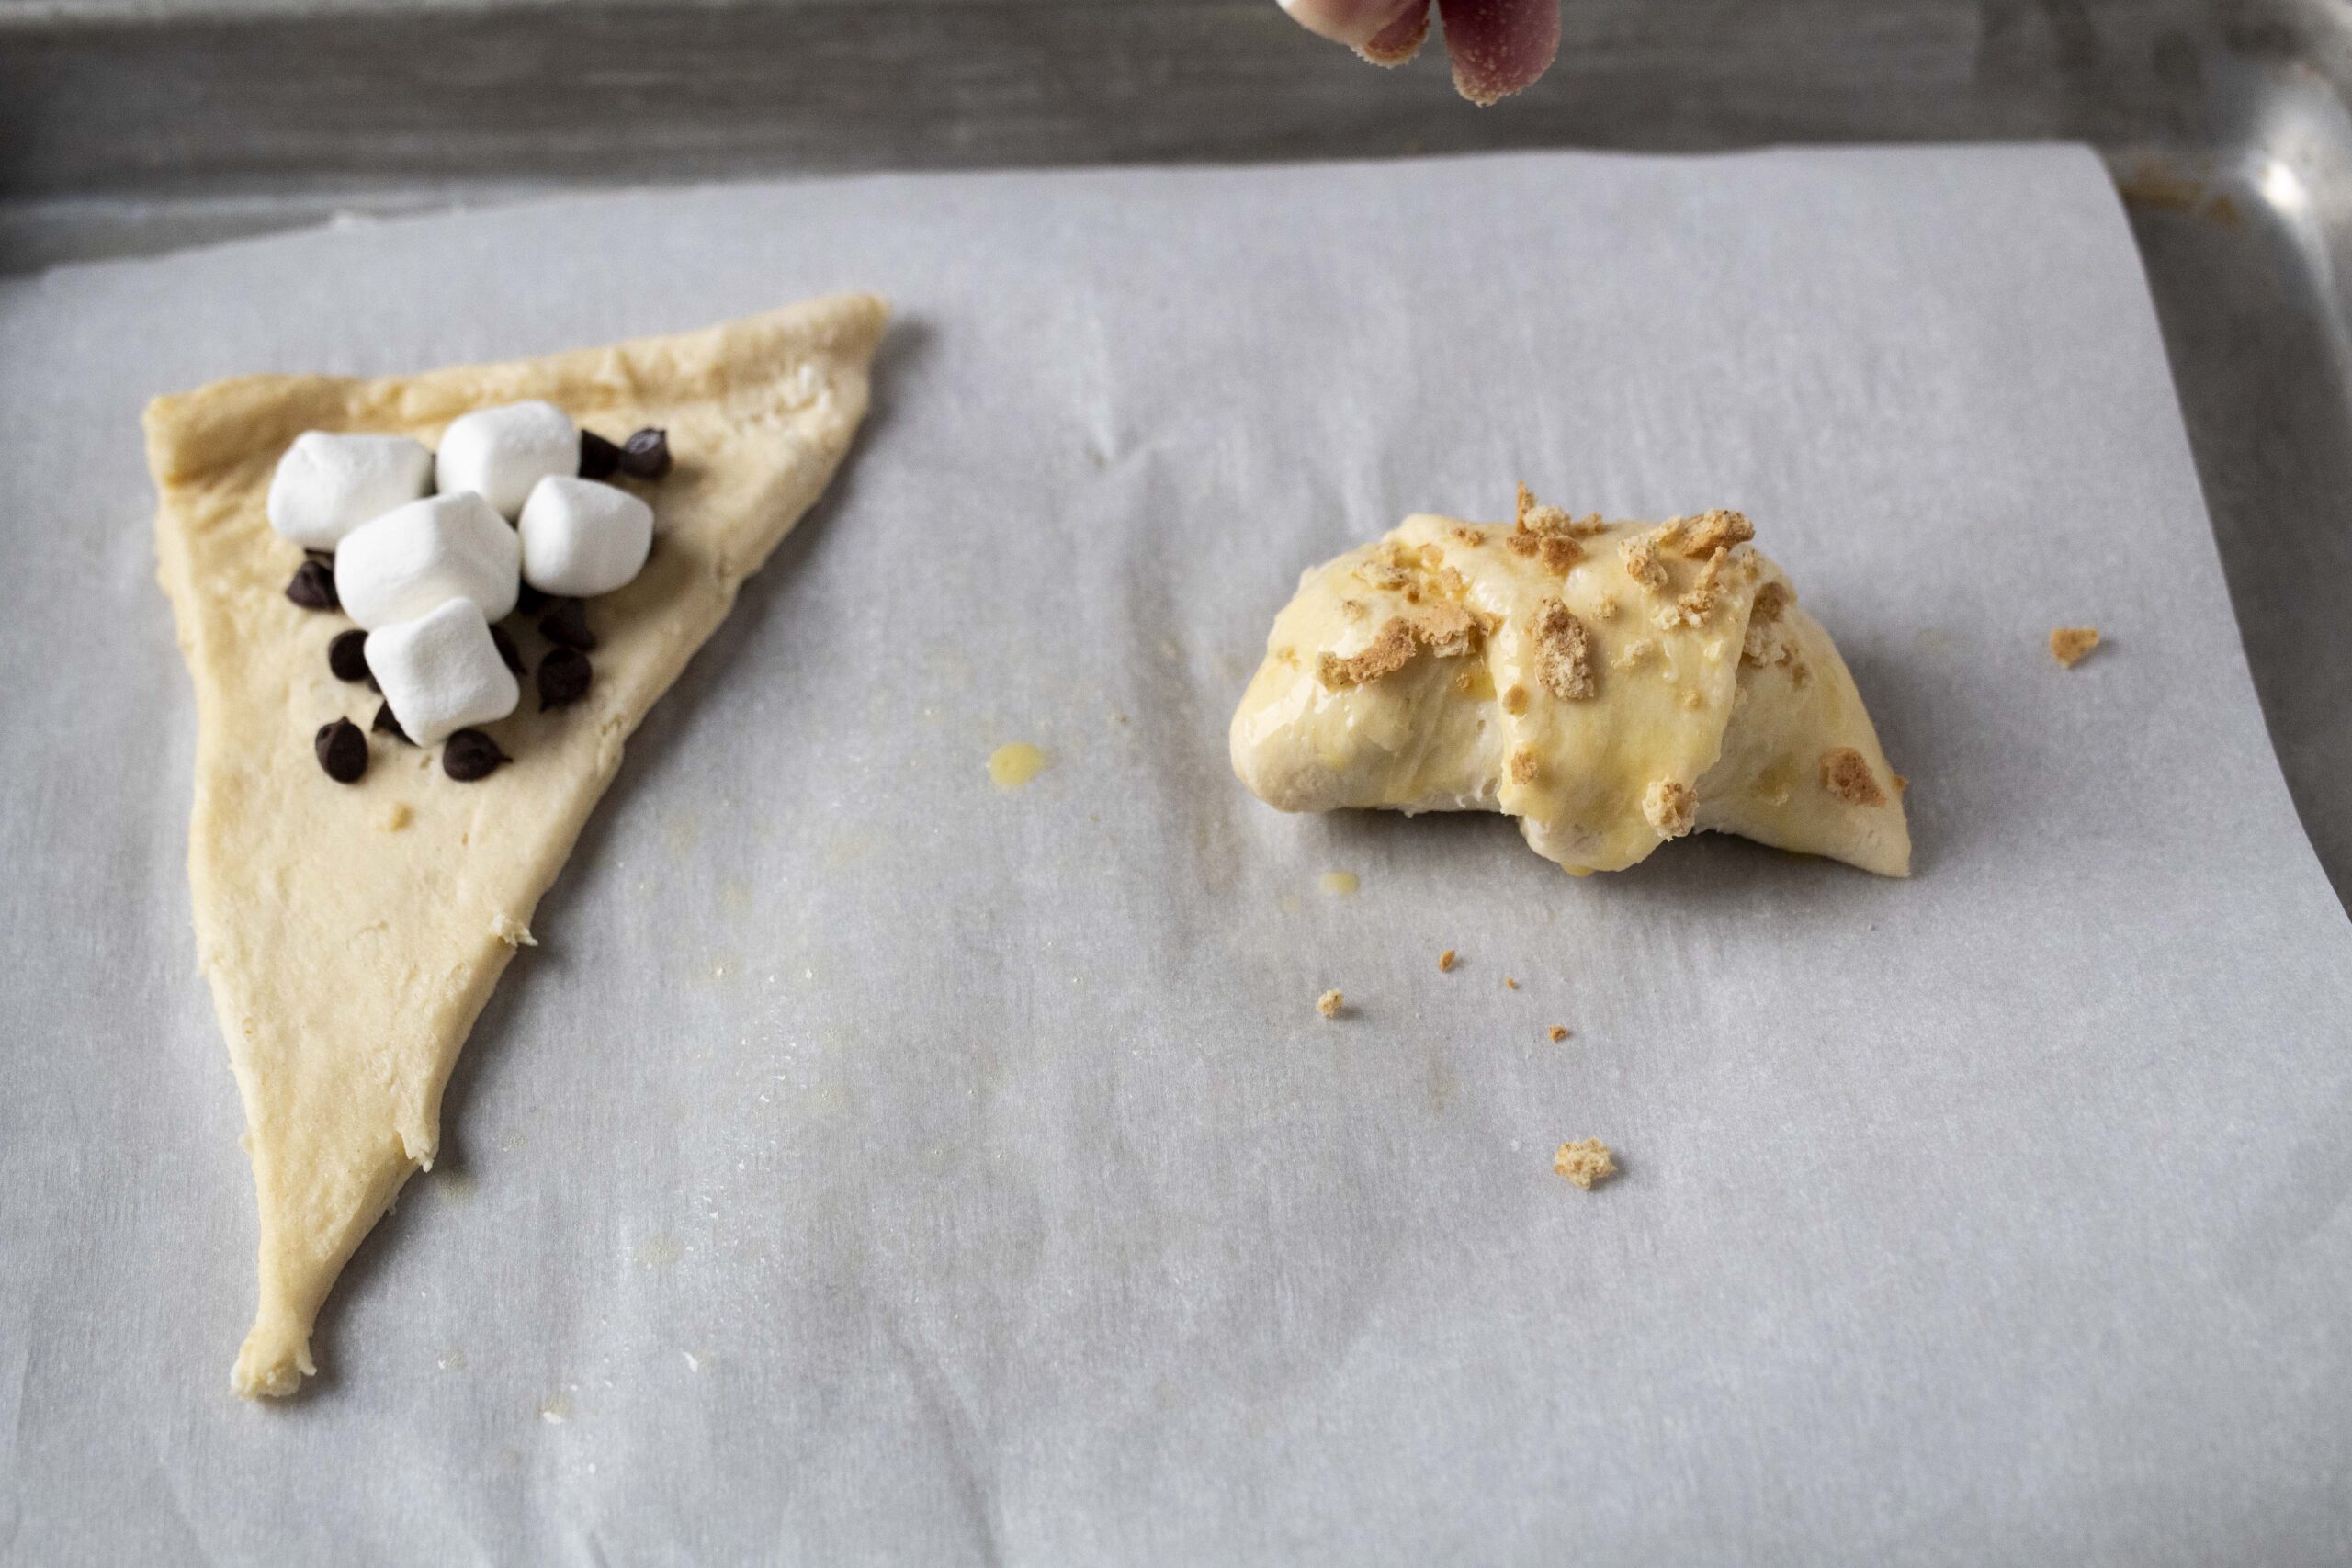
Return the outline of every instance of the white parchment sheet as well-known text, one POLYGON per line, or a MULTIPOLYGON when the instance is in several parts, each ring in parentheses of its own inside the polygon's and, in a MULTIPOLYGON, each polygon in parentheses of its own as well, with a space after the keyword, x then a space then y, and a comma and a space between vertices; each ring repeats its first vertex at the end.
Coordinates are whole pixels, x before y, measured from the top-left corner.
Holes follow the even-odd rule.
POLYGON ((2098 163, 2078 149, 2023 149, 874 179, 579 199, 62 271, 0 288, 0 722, 11 773, 0 818, 0 1558, 11 1562, 1522 1562, 2322 1563, 2352 1551, 2352 935, 2297 827, 2256 711, 2132 240, 2098 163), (192 950, 183 864, 193 711, 153 566, 138 413, 148 395, 250 369, 388 372, 690 327, 843 286, 895 298, 873 419, 843 474, 647 726, 451 1085, 445 1152, 347 1273, 321 1326, 319 1386, 287 1408, 240 1404, 226 1382, 251 1307, 253 1226, 237 1102, 192 950), (1229 774, 1225 724, 1298 570, 1423 508, 1506 517, 1519 479, 1562 505, 1634 515, 1740 506, 1847 654, 1910 792, 1918 876, 1898 884, 1724 840, 1675 843, 1629 874, 1572 881, 1492 819, 1280 817, 1229 774), (1551 1173, 1554 1146, 1592 1134, 1619 1149, 1625 1175, 1588 1195, 1551 1173), (990 785, 990 750, 1021 739, 1053 758, 1025 790, 990 785), (2090 622, 2110 641, 2073 672, 2044 651, 2052 626, 2090 622))

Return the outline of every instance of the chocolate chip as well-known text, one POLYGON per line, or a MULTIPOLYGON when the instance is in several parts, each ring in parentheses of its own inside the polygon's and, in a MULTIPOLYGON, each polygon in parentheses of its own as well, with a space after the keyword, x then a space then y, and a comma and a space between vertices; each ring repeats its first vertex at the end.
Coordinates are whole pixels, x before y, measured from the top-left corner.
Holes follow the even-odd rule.
POLYGON ((328 648, 328 660, 332 673, 339 680, 354 683, 371 681, 371 676, 365 656, 366 631, 355 628, 339 633, 331 641, 328 648))
POLYGON ((321 766, 333 780, 346 784, 357 782, 367 771, 369 756, 367 739, 357 727, 347 719, 337 719, 321 727, 314 737, 314 749, 321 766))
POLYGON ((577 473, 582 479, 602 480, 612 475, 619 467, 622 450, 610 441, 594 433, 583 429, 581 433, 581 449, 577 473))
POLYGON ((448 737, 444 750, 443 767, 447 777, 458 782, 475 782, 487 777, 499 767, 511 760, 487 733, 474 728, 459 728, 448 737))
POLYGON ((286 589, 286 597, 305 609, 330 611, 340 607, 331 563, 316 558, 309 558, 300 567, 286 589))
POLYGON ((543 658, 537 677, 542 712, 569 705, 585 697, 592 682, 593 668, 585 655, 574 649, 559 647, 543 658))
POLYGON ((376 732, 389 735, 401 743, 410 745, 413 744, 398 721, 388 702, 380 704, 371 724, 371 728, 376 732))
POLYGON ((526 673, 526 667, 511 637, 499 626, 492 626, 490 630, 493 643, 501 658, 511 672, 518 676, 526 673))
POLYGON ((673 459, 663 429, 648 427, 638 431, 629 436, 621 449, 618 460, 619 470, 629 477, 644 479, 660 479, 671 471, 673 459))
POLYGON ((597 645, 597 639, 587 625, 583 604, 577 598, 558 601, 553 610, 539 621, 538 629, 549 642, 560 647, 591 652, 597 645))
POLYGON ((537 614, 551 602, 548 595, 526 582, 518 585, 516 613, 526 615, 537 614))

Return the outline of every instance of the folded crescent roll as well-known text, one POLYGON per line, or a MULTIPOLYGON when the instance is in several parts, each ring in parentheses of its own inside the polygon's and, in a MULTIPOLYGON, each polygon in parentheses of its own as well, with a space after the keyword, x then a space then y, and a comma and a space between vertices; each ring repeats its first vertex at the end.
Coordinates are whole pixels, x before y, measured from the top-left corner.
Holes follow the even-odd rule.
POLYGON ((1801 609, 1782 570, 1754 550, 1747 519, 1724 510, 1658 524, 1609 524, 1536 504, 1522 488, 1515 524, 1484 526, 1430 514, 1411 516, 1384 539, 1305 572, 1232 722, 1229 746, 1237 774, 1261 800, 1289 812, 1352 807, 1500 810, 1517 818, 1531 847, 1577 874, 1634 865, 1664 841, 1700 828, 1732 832, 1788 850, 1833 857, 1882 875, 1908 875, 1909 843, 1901 795, 1848 670, 1826 632, 1801 609))

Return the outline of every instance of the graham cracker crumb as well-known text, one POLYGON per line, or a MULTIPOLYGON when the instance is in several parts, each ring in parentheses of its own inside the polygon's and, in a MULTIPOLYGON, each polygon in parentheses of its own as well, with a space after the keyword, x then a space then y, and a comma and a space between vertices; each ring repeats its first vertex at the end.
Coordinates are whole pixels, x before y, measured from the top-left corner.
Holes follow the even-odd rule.
POLYGON ((1618 1169, 1613 1158, 1613 1152, 1597 1138, 1588 1138, 1579 1142, 1562 1144, 1555 1156, 1555 1171, 1581 1189, 1588 1191, 1598 1182, 1615 1175, 1618 1169))
POLYGON ((1670 605, 1662 607, 1655 614, 1656 624, 1663 630, 1671 630, 1682 626, 1696 627, 1704 624, 1716 606, 1718 580, 1726 558, 1726 551, 1718 547, 1709 558, 1690 588, 1670 605))
POLYGON ((1651 531, 1650 536, 1657 549, 1670 550, 1679 544, 1690 519, 1679 515, 1662 522, 1651 531))
POLYGON ((1753 600, 1750 619, 1752 624, 1760 623, 1769 625, 1779 620, 1785 608, 1795 602, 1795 594, 1784 581, 1775 580, 1758 586, 1753 600))
POLYGON ((1515 991, 1520 989, 1520 984, 1515 977, 1506 976, 1503 980, 1505 987, 1515 991))
POLYGON ((1474 649, 1479 635, 1478 626, 1470 613, 1461 604, 1449 603, 1427 606, 1411 621, 1410 631, 1441 659, 1465 656, 1474 649))
POLYGON ((1690 787, 1673 779, 1659 779, 1652 782, 1644 793, 1642 807, 1645 818, 1664 838, 1674 839, 1689 834, 1694 826, 1695 795, 1690 787))
POLYGON ((1529 705, 1529 695, 1524 686, 1514 683, 1504 692, 1501 698, 1501 705, 1505 713, 1514 716, 1521 716, 1526 712, 1529 705))
POLYGON ((1456 950, 1449 949, 1442 953, 1438 960, 1438 967, 1442 973, 1450 973, 1454 967, 1457 961, 1456 950))
POLYGON ((1539 679, 1551 695, 1566 700, 1589 700, 1597 694, 1598 683, 1590 637, 1581 622, 1557 598, 1548 598, 1539 606, 1536 628, 1535 665, 1539 679))
POLYGON ((383 831, 397 832, 404 829, 413 819, 413 808, 406 802, 394 802, 388 808, 381 818, 379 825, 383 831))
POLYGON ((1705 558, 1714 551, 1751 540, 1755 534, 1754 526, 1743 513, 1724 509, 1711 509, 1696 520, 1684 541, 1682 552, 1688 558, 1697 559, 1705 558))
POLYGON ((1583 558, 1584 548, 1574 539, 1562 535, 1543 536, 1541 543, 1541 560, 1546 570, 1563 576, 1583 558))
POLYGON ((1524 785, 1532 785, 1539 775, 1540 767, 1537 757, 1531 749, 1522 747, 1514 750, 1509 759, 1509 772, 1512 782, 1524 785))
POLYGON ((1612 668, 1627 670, 1637 669, 1657 652, 1657 644, 1648 637, 1635 639, 1624 645, 1611 661, 1612 668))
POLYGON ((1343 993, 1337 989, 1328 989, 1319 996, 1316 1003, 1316 1010, 1326 1020, 1337 1017, 1344 1004, 1343 993))
POLYGON ((2052 656, 2064 666, 2071 668, 2099 645, 2100 634, 2095 626, 2058 627, 2050 634, 2049 646, 2052 656))
POLYGON ((1620 611, 1620 603, 1614 593, 1602 593, 1594 604, 1594 614, 1603 621, 1614 620, 1620 611))
POLYGON ((1374 682, 1406 667, 1422 645, 1442 659, 1472 653, 1481 635, 1481 624, 1472 613, 1456 603, 1426 605, 1410 616, 1392 616, 1361 651, 1346 658, 1327 651, 1318 658, 1317 674, 1325 688, 1334 690, 1374 682))
POLYGON ((1326 689, 1337 690, 1376 681, 1403 668, 1411 660, 1417 647, 1411 626, 1401 618, 1392 617, 1362 651, 1346 658, 1326 651, 1318 660, 1318 676, 1326 689))
POLYGON ((1548 1034, 1550 1041, 1556 1043, 1567 1038, 1570 1032, 1566 1027, 1555 1024, 1549 1028, 1548 1034))
POLYGON ((1566 537, 1576 526, 1575 519, 1564 510, 1556 506, 1539 503, 1527 487, 1522 483, 1518 486, 1515 523, 1515 531, 1550 536, 1566 537))
POLYGON ((1824 753, 1820 764, 1823 785, 1835 796, 1848 805, 1869 807, 1886 805, 1887 796, 1873 775, 1869 764, 1860 752, 1853 748, 1841 748, 1824 753))
POLYGON ((1570 525, 1568 531, 1572 537, 1589 538, 1606 531, 1607 525, 1597 512, 1575 520, 1570 525))
POLYGON ((1538 536, 1521 530, 1506 537, 1506 547, 1514 554, 1532 560, 1541 553, 1542 542, 1538 536))
POLYGON ((1485 532, 1480 527, 1464 525, 1453 529, 1453 536, 1466 547, 1476 548, 1483 547, 1486 541, 1485 532))
POLYGON ((1364 618, 1369 613, 1367 607, 1360 601, 1351 598, 1343 598, 1340 602, 1340 609, 1346 618, 1352 620, 1364 618))
POLYGON ((1628 575, 1651 593, 1663 593, 1671 584, 1665 566, 1657 558, 1657 546, 1653 535, 1636 535, 1620 541, 1620 554, 1628 575))
POLYGON ((1706 695, 1702 688, 1694 685, 1683 689, 1679 700, 1681 705, 1685 710, 1694 712, 1702 710, 1706 705, 1706 695))

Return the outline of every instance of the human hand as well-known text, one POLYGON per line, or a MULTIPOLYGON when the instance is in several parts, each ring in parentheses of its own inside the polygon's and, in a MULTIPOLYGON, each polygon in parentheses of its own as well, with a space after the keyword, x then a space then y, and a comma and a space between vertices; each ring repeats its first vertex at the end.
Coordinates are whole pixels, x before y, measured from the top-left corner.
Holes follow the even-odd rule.
MULTIPOLYGON (((1485 107, 1532 85, 1553 63, 1560 36, 1559 0, 1434 0, 1442 24, 1456 88, 1464 96, 1485 107)), ((1279 0, 1286 12, 1312 31, 1351 47, 1364 59, 1387 67, 1413 58, 1429 34, 1431 0, 1279 0)))

